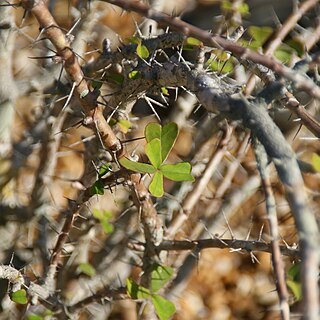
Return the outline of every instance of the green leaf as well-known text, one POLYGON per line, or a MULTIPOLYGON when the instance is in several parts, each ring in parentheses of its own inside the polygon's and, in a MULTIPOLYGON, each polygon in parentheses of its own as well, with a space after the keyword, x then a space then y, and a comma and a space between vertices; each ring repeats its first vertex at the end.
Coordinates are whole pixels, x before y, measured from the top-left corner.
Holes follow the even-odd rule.
POLYGON ((320 156, 318 154, 314 153, 313 152, 312 159, 312 164, 314 168, 317 172, 320 172, 320 156))
POLYGON ((24 289, 20 289, 20 290, 13 292, 10 295, 10 299, 14 302, 20 304, 27 304, 27 299, 26 290, 24 289))
POLYGON ((194 181, 194 177, 191 174, 191 164, 187 162, 179 162, 181 163, 173 164, 167 164, 163 165, 159 168, 165 177, 171 180, 176 181, 194 181))
POLYGON ((192 37, 188 37, 186 40, 186 44, 188 45, 197 46, 201 46, 204 44, 199 40, 197 39, 192 37))
POLYGON ((136 36, 133 36, 128 39, 129 43, 136 44, 140 44, 141 42, 141 38, 140 38, 136 36))
POLYGON ((98 173, 99 177, 103 177, 103 176, 111 171, 112 166, 110 164, 106 163, 104 164, 100 167, 100 168, 98 173))
POLYGON ((147 142, 149 142, 156 138, 161 139, 161 132, 162 128, 160 124, 151 122, 153 123, 149 123, 145 128, 145 137, 147 142))
POLYGON ((169 95, 168 89, 165 87, 161 87, 161 92, 165 95, 169 95))
POLYGON ((89 263, 80 263, 78 267, 79 271, 80 271, 84 274, 85 274, 90 277, 92 277, 96 275, 96 271, 94 267, 89 263))
POLYGON ((279 60, 285 64, 290 64, 292 57, 293 53, 293 49, 291 48, 285 44, 282 44, 275 50, 274 55, 278 60, 279 60))
POLYGON ((122 157, 119 161, 120 164, 127 169, 130 170, 142 173, 151 173, 149 174, 155 173, 156 170, 152 165, 138 162, 133 161, 125 157, 122 157))
POLYGON ((149 56, 149 52, 148 48, 144 45, 143 46, 140 42, 140 44, 138 44, 136 51, 138 55, 141 59, 147 59, 149 56))
POLYGON ((127 292, 129 296, 133 299, 145 299, 150 297, 151 295, 150 291, 142 286, 139 285, 132 280, 128 278, 126 280, 127 292))
POLYGON ((173 146, 176 140, 178 133, 178 127, 176 123, 171 122, 163 126, 157 123, 150 123, 146 126, 145 131, 145 135, 147 142, 151 142, 154 139, 160 139, 161 145, 161 163, 165 161, 173 146))
POLYGON ((250 14, 250 12, 248 4, 244 3, 240 4, 237 8, 237 11, 242 15, 246 15, 250 14))
POLYGON ((146 144, 145 151, 151 163, 155 168, 159 168, 162 162, 161 151, 161 143, 159 139, 157 138, 150 141, 150 142, 146 144))
POLYGON ((92 195, 97 194, 99 195, 103 195, 104 193, 104 187, 103 183, 99 180, 98 179, 92 187, 91 186, 90 193, 92 195))
POLYGON ((128 74, 128 76, 129 78, 135 80, 141 78, 141 75, 139 71, 135 70, 134 70, 132 71, 128 74))
POLYGON ((301 283, 291 280, 286 280, 287 285, 290 290, 291 290, 293 294, 297 301, 302 299, 302 290, 301 283))
POLYGON ((101 224, 105 233, 108 234, 113 232, 114 230, 114 228, 113 225, 108 221, 113 218, 113 215, 111 211, 107 210, 103 210, 93 209, 93 216, 100 221, 101 224))
POLYGON ((154 270, 151 273, 151 290, 152 292, 156 292, 160 289, 169 281, 172 276, 174 271, 173 268, 164 266, 157 264, 155 264, 152 269, 154 270))
POLYGON ((26 319, 29 320, 43 320, 44 318, 44 316, 42 316, 34 314, 29 314, 26 319))
POLYGON ((149 190, 152 195, 156 197, 162 197, 164 193, 163 186, 163 176, 162 172, 158 171, 157 170, 155 174, 153 177, 151 182, 149 186, 149 190))
POLYGON ((118 122, 119 129, 122 131, 120 132, 127 133, 131 126, 131 122, 127 120, 123 119, 120 119, 118 122))
POLYGON ((248 33, 250 34, 260 47, 262 47, 265 42, 266 42, 273 32, 273 29, 270 27, 266 26, 262 27, 254 26, 250 26, 248 29, 248 33))
POLYGON ((175 313, 176 309, 174 304, 170 301, 157 294, 153 295, 152 296, 152 302, 154 306, 156 312, 160 320, 167 320, 175 313))
POLYGON ((303 42, 298 39, 291 39, 286 42, 287 45, 294 49, 299 57, 302 57, 305 52, 305 46, 303 42))
POLYGON ((105 233, 108 234, 112 233, 114 230, 114 226, 111 224, 106 220, 101 220, 100 222, 102 226, 105 233))
POLYGON ((301 264, 302 263, 294 263, 289 269, 287 273, 288 278, 291 280, 299 282, 300 280, 301 264))
POLYGON ((234 65, 232 61, 232 59, 230 59, 226 61, 213 60, 210 64, 209 67, 212 71, 217 71, 220 73, 229 73, 233 71, 234 69, 234 65))
POLYGON ((221 10, 225 10, 228 11, 232 10, 232 6, 233 6, 232 2, 225 0, 223 0, 221 4, 221 10))
POLYGON ((163 126, 161 132, 161 148, 162 162, 164 162, 167 158, 175 142, 178 135, 178 127, 176 123, 172 122, 163 126))

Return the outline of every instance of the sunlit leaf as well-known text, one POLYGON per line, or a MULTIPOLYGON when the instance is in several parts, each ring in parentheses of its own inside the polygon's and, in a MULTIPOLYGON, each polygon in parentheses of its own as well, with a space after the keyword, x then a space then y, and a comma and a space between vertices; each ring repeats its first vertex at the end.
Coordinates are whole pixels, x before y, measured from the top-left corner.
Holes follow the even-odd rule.
POLYGON ((312 164, 314 168, 317 172, 320 172, 320 156, 318 154, 314 153, 313 152, 312 159, 312 164))
POLYGON ((214 60, 210 63, 209 68, 213 71, 217 71, 220 73, 229 73, 233 71, 234 69, 234 65, 231 58, 229 60, 225 61, 214 60))
POLYGON ((128 38, 128 42, 134 44, 140 44, 141 42, 141 38, 140 38, 136 36, 131 36, 133 37, 128 38))
POLYGON ((200 46, 204 44, 199 40, 195 38, 191 37, 188 37, 186 40, 186 44, 189 45, 196 46, 200 46))
POLYGON ((270 27, 266 26, 262 27, 256 26, 251 26, 248 28, 248 32, 259 45, 259 47, 262 47, 265 42, 266 42, 273 32, 273 29, 270 27))
POLYGON ((155 264, 152 269, 153 269, 151 273, 151 290, 152 292, 156 292, 160 289, 169 281, 173 274, 173 268, 156 264, 155 264))
POLYGON ((131 126, 131 122, 127 120, 123 119, 120 119, 118 122, 119 129, 122 131, 120 132, 127 133, 131 126))
POLYGON ((110 164, 106 163, 104 164, 100 167, 98 175, 101 177, 102 177, 106 174, 111 171, 111 167, 112 168, 110 164))
POLYGON ((289 269, 287 273, 288 278, 291 280, 296 281, 300 281, 301 264, 302 263, 294 263, 289 269))
POLYGON ((129 159, 125 157, 122 157, 119 161, 120 164, 127 169, 130 170, 142 173, 154 173, 156 170, 152 165, 144 163, 136 162, 129 159))
POLYGON ((249 14, 250 13, 248 4, 244 3, 240 3, 240 4, 236 6, 231 1, 224 0, 221 4, 221 10, 228 11, 234 11, 239 13, 243 15, 249 14))
POLYGON ((152 195, 156 197, 162 197, 164 193, 163 186, 163 176, 162 172, 158 171, 157 170, 155 174, 153 177, 151 182, 149 186, 149 190, 152 195))
POLYGON ((160 169, 164 176, 169 179, 175 181, 194 181, 194 177, 191 174, 191 164, 187 162, 179 162, 181 163, 173 164, 166 164, 161 166, 160 169))
POLYGON ((140 44, 138 44, 136 51, 138 55, 141 59, 147 59, 149 56, 149 52, 148 48, 144 45, 143 46, 140 42, 140 44))
POLYGON ((93 209, 93 215, 96 219, 100 220, 100 222, 105 233, 108 234, 113 232, 114 231, 114 227, 109 221, 113 216, 112 212, 108 210, 103 210, 93 209))
POLYGON ((151 295, 150 291, 142 286, 139 285, 132 280, 128 278, 127 277, 126 282, 127 292, 129 296, 133 299, 145 299, 150 297, 151 295))
POLYGON ((157 123, 150 123, 146 126, 145 131, 145 135, 147 142, 149 142, 156 138, 160 139, 161 147, 161 163, 165 161, 173 146, 176 140, 178 133, 178 127, 176 123, 171 122, 163 126, 157 123))
POLYGON ((237 7, 237 11, 242 15, 246 15, 250 14, 250 10, 249 7, 247 3, 239 3, 241 4, 237 7))
POLYGON ((11 300, 16 303, 21 304, 25 304, 27 303, 27 299, 26 290, 24 289, 20 289, 20 290, 13 292, 10 295, 11 300))
POLYGON ((159 168, 162 162, 161 151, 161 144, 160 139, 157 138, 150 141, 150 142, 146 144, 145 149, 146 154, 148 157, 151 163, 155 168, 159 168))
POLYGON ((287 45, 294 49, 299 57, 302 57, 305 52, 305 44, 301 41, 298 39, 291 39, 286 42, 287 45))
POLYGON ((156 312, 160 320, 167 320, 175 313, 176 309, 174 304, 170 301, 157 294, 153 294, 151 299, 154 306, 156 312))
POLYGON ((290 64, 292 57, 293 53, 293 49, 288 46, 284 44, 282 44, 275 50, 274 55, 278 60, 279 60, 285 64, 290 64))
POLYGON ((178 135, 178 127, 176 123, 172 122, 163 126, 161 132, 161 148, 162 162, 164 162, 167 158, 175 142, 178 135))
POLYGON ((141 76, 140 72, 136 70, 132 70, 134 71, 131 71, 128 75, 129 78, 135 80, 140 78, 141 76))
POLYGON ((145 137, 147 142, 149 142, 156 138, 161 139, 161 132, 162 128, 160 124, 152 122, 145 127, 145 137))
POLYGON ((168 89, 165 87, 161 87, 161 92, 165 95, 169 95, 168 89))
POLYGON ((113 232, 114 230, 114 226, 111 224, 106 220, 101 220, 100 222, 102 226, 103 230, 106 234, 109 234, 113 232))
POLYGON ((80 271, 84 274, 85 274, 90 277, 93 277, 96 273, 96 271, 94 267, 89 263, 80 263, 78 267, 79 271, 80 271))
POLYGON ((289 280, 286 280, 287 285, 290 290, 291 290, 293 294, 296 299, 297 300, 301 300, 302 296, 302 289, 301 284, 302 283, 291 280, 287 279, 289 280))
POLYGON ((43 320, 46 318, 43 316, 34 314, 31 314, 27 315, 26 319, 29 320, 43 320))

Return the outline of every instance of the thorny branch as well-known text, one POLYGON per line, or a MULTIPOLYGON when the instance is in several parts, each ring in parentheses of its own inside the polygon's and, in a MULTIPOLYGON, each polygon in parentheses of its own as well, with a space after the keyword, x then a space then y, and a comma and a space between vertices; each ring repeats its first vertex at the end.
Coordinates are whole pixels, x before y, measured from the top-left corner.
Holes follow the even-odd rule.
MULTIPOLYGON (((256 97, 246 99, 240 92, 241 87, 215 74, 209 74, 202 68, 185 63, 176 55, 161 63, 156 61, 157 53, 167 48, 181 46, 188 35, 201 39, 206 46, 221 48, 233 53, 242 64, 264 66, 293 82, 295 87, 304 90, 312 96, 320 99, 320 90, 311 79, 280 64, 270 57, 254 52, 235 43, 190 25, 178 19, 156 11, 141 2, 133 1, 111 0, 105 1, 139 13, 143 16, 168 26, 181 33, 166 33, 160 36, 148 39, 143 39, 141 43, 147 47, 152 54, 150 61, 132 64, 142 77, 136 80, 126 79, 119 93, 111 96, 109 102, 114 109, 125 106, 127 102, 135 101, 143 94, 149 91, 154 92, 163 87, 182 87, 194 93, 199 102, 209 113, 219 113, 219 117, 234 121, 251 130, 253 134, 263 146, 267 154, 274 164, 284 186, 289 205, 294 216, 299 235, 299 250, 277 245, 278 236, 276 230, 272 233, 271 244, 260 242, 222 239, 218 238, 187 241, 175 241, 163 240, 163 225, 156 208, 140 174, 134 173, 121 169, 101 181, 107 185, 116 176, 120 177, 124 185, 131 189, 131 198, 138 211, 144 231, 145 241, 143 245, 142 269, 144 274, 140 283, 148 288, 150 284, 150 269, 154 262, 161 262, 160 251, 168 251, 191 250, 197 252, 206 248, 227 248, 236 250, 272 252, 276 271, 283 319, 288 319, 287 295, 284 280, 284 272, 279 263, 280 254, 302 259, 302 280, 305 314, 305 319, 315 319, 318 315, 318 287, 317 283, 319 259, 318 249, 319 239, 317 223, 313 214, 307 204, 307 197, 303 187, 304 183, 294 154, 279 129, 272 121, 266 110, 266 104, 277 98, 298 114, 302 120, 315 135, 320 136, 319 123, 309 115, 290 92, 282 85, 279 91, 268 100, 263 92, 256 97)), ((21 0, 22 5, 36 17, 47 39, 51 41, 56 50, 56 60, 61 61, 72 85, 75 89, 74 93, 85 114, 84 123, 96 133, 97 140, 112 154, 113 159, 117 164, 117 157, 123 155, 122 145, 103 115, 103 108, 98 104, 99 90, 91 88, 84 75, 90 76, 108 69, 112 63, 122 65, 123 60, 137 60, 137 44, 124 46, 121 51, 112 52, 106 40, 102 53, 98 58, 81 69, 70 41, 55 21, 48 9, 45 1, 35 1, 21 0)), ((51 309, 55 311, 59 310, 67 317, 69 312, 76 313, 84 307, 102 299, 128 299, 125 288, 113 289, 106 287, 74 304, 69 305, 65 311, 62 303, 57 297, 54 280, 61 271, 57 268, 62 256, 62 252, 78 214, 91 198, 90 187, 94 181, 91 162, 85 160, 86 164, 76 201, 69 201, 69 206, 62 229, 57 238, 50 260, 49 270, 44 285, 31 284, 29 291, 30 296, 38 296, 44 305, 50 299, 54 301, 51 309), (41 290, 45 290, 44 294, 40 294, 41 290)), ((198 178, 196 186, 184 203, 187 212, 191 211, 208 183, 217 165, 213 152, 210 161, 206 166, 203 176, 198 178)), ((7 266, 0 266, 0 278, 8 279, 13 286, 12 292, 23 284, 21 273, 7 266)), ((270 192, 270 180, 264 176, 264 183, 269 214, 277 215, 271 209, 274 204, 270 192)), ((271 85, 275 80, 275 76, 270 72, 267 77, 257 66, 255 73, 271 85)), ((226 148, 226 142, 230 137, 230 131, 225 140, 221 140, 218 149, 222 152, 217 158, 222 161, 226 148)), ((38 174, 53 174, 53 166, 39 170, 38 174)), ((249 137, 247 133, 239 152, 244 153, 249 137)), ((227 185, 217 191, 219 197, 223 195, 227 185)), ((173 237, 182 223, 180 221, 172 232, 173 237)), ((140 249, 133 241, 129 246, 133 249, 140 249)), ((229 170, 232 177, 238 165, 229 170)), ((35 196, 44 194, 39 189, 35 196)), ((305 2, 311 5, 316 3, 310 0, 305 2)), ((231 184, 231 177, 224 182, 231 184)), ((265 154, 263 162, 267 162, 265 154)), ((214 219, 214 215, 206 220, 214 219)), ((57 150, 57 143, 53 152, 57 150)))

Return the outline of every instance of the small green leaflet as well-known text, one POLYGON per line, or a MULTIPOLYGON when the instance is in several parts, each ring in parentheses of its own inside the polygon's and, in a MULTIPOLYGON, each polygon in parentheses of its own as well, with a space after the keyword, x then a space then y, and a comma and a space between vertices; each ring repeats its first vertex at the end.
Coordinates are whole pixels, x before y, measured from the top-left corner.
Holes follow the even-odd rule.
POLYGON ((174 123, 169 123, 163 126, 157 123, 149 123, 145 129, 145 136, 147 143, 145 147, 145 152, 151 164, 135 162, 124 157, 119 160, 120 164, 129 170, 144 173, 154 174, 154 175, 149 186, 149 190, 152 195, 156 197, 162 197, 164 193, 163 184, 163 177, 175 181, 193 181, 194 179, 191 173, 191 165, 187 162, 183 162, 175 164, 163 164, 173 147, 178 135, 178 126, 174 123))
POLYGON ((162 266, 158 264, 154 264, 152 268, 151 277, 151 291, 144 287, 137 284, 131 279, 127 279, 126 282, 128 295, 133 299, 145 299, 150 298, 154 306, 156 312, 160 320, 167 320, 175 313, 176 309, 174 304, 160 295, 155 293, 165 285, 169 281, 173 274, 173 269, 170 267, 162 266))
POLYGON ((127 169, 130 170, 142 173, 151 173, 151 174, 156 172, 156 167, 155 169, 152 165, 138 162, 133 161, 125 157, 122 157, 119 161, 120 164, 127 169))
POLYGON ((178 135, 178 128, 177 124, 172 122, 167 124, 163 126, 157 123, 151 123, 146 126, 145 132, 145 136, 148 143, 150 143, 153 139, 158 138, 160 141, 160 145, 162 162, 163 162, 167 159, 168 155, 173 147, 175 142, 178 135))
POLYGON ((153 304, 156 312, 160 320, 167 320, 174 314, 176 310, 175 306, 172 302, 157 294, 153 294, 151 298, 153 304))
POLYGON ((136 50, 138 56, 142 59, 147 59, 149 56, 149 51, 146 46, 141 44, 142 43, 139 43, 136 50))
POLYGON ((291 266, 287 273, 287 277, 286 284, 293 294, 296 300, 301 300, 302 296, 302 288, 300 278, 301 267, 301 263, 296 263, 291 266))
POLYGON ((135 80, 140 78, 141 76, 140 72, 136 70, 131 71, 128 75, 129 79, 131 79, 135 80))
POLYGON ((160 139, 156 138, 146 144, 145 151, 152 165, 157 169, 159 168, 163 161, 162 162, 161 149, 161 144, 160 139))
POLYGON ((100 221, 100 223, 105 233, 108 234, 112 233, 114 230, 114 226, 109 222, 113 217, 113 215, 111 211, 107 210, 102 210, 94 209, 93 212, 93 216, 100 221))
POLYGON ((27 304, 27 299, 26 290, 24 289, 20 289, 20 290, 13 292, 10 295, 11 300, 16 303, 21 304, 27 304))
POLYGON ((34 314, 29 314, 26 319, 29 320, 43 320, 45 319, 44 316, 42 316, 34 314))
POLYGON ((314 168, 317 172, 320 172, 320 156, 318 154, 314 153, 313 152, 312 159, 312 164, 314 168))
POLYGON ((199 40, 197 39, 192 37, 188 37, 186 40, 186 44, 188 45, 197 46, 201 46, 204 44, 199 40))
POLYGON ((106 174, 111 171, 111 165, 106 163, 107 164, 104 164, 100 167, 98 175, 100 176, 98 177, 102 177, 106 174))
POLYGON ((156 171, 155 175, 154 175, 152 180, 149 186, 149 190, 153 196, 158 197, 162 197, 164 193, 163 184, 163 175, 161 171, 156 171))
POLYGON ((127 278, 126 282, 127 292, 129 296, 133 299, 145 299, 150 297, 151 295, 150 291, 142 286, 139 285, 132 280, 128 278, 127 278))
POLYGON ((156 264, 152 267, 153 271, 151 273, 151 291, 154 293, 158 291, 160 289, 170 280, 172 276, 174 271, 173 268, 156 264))
POLYGON ((162 94, 167 95, 169 95, 168 89, 165 87, 161 87, 161 90, 162 94))
POLYGON ((181 163, 173 164, 166 164, 161 166, 160 169, 164 176, 169 179, 175 181, 194 181, 194 177, 191 174, 191 164, 187 162, 179 162, 181 163))
POLYGON ((256 26, 251 26, 248 28, 248 32, 251 37, 252 35, 252 37, 256 43, 257 43, 258 47, 262 47, 265 42, 266 42, 273 32, 273 29, 270 27, 266 26, 262 27, 256 26))
POLYGON ((96 275, 96 271, 94 267, 89 263, 81 263, 78 267, 79 271, 83 273, 84 274, 85 274, 90 277, 94 277, 92 276, 96 275))

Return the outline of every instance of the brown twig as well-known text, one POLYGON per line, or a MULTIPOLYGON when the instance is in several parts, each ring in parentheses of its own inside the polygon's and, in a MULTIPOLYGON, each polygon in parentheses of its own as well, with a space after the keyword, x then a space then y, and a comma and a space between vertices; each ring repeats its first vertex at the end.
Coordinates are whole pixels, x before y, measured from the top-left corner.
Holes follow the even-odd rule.
MULTIPOLYGON (((266 49, 264 53, 267 56, 271 56, 273 53, 285 38, 290 31, 294 28, 296 24, 306 12, 313 8, 318 2, 318 0, 308 0, 304 1, 298 9, 290 15, 281 27, 276 33, 273 40, 268 44, 266 49)), ((256 76, 252 75, 247 82, 245 93, 246 95, 250 95, 254 87, 255 83, 255 77, 256 76)))
POLYGON ((261 178, 262 184, 264 191, 266 199, 266 207, 269 224, 271 242, 272 262, 275 276, 276 280, 276 286, 278 294, 279 300, 281 318, 284 320, 290 320, 290 311, 288 301, 288 292, 286 282, 286 278, 284 264, 281 257, 281 252, 279 244, 279 234, 275 199, 273 193, 269 174, 268 169, 268 159, 265 151, 263 147, 260 142, 255 139, 254 142, 254 149, 257 161, 257 165, 261 178))
POLYGON ((44 33, 54 46, 57 52, 57 58, 63 62, 65 70, 72 84, 75 84, 75 88, 74 92, 87 117, 86 122, 96 133, 97 129, 105 147, 113 151, 118 151, 122 148, 119 140, 115 135, 103 115, 102 108, 97 105, 97 92, 93 91, 91 93, 88 84, 85 79, 77 58, 71 47, 70 43, 61 28, 57 24, 50 12, 44 0, 35 1, 27 0, 22 0, 21 2, 23 7, 31 12, 39 22, 40 26, 44 29, 44 33))
POLYGON ((216 35, 212 35, 211 33, 189 24, 179 19, 157 11, 150 8, 148 5, 141 2, 129 0, 105 0, 103 1, 115 5, 127 10, 132 10, 146 17, 154 20, 162 24, 170 27, 174 30, 180 32, 186 36, 194 37, 202 41, 206 45, 212 47, 221 48, 232 53, 237 57, 250 60, 256 63, 261 64, 272 70, 279 75, 284 77, 293 82, 298 89, 304 90, 310 94, 310 95, 320 99, 320 88, 310 79, 305 76, 294 71, 278 62, 272 58, 256 52, 216 35))
MULTIPOLYGON (((167 251, 198 250, 202 250, 210 248, 228 249, 237 250, 243 250, 249 252, 249 253, 254 251, 257 252, 259 251, 271 253, 272 251, 272 244, 264 242, 258 241, 241 240, 233 239, 211 238, 210 239, 190 240, 165 240, 158 246, 157 250, 160 251, 162 250, 167 251)), ((299 259, 299 250, 295 249, 285 246, 280 246, 281 254, 288 256, 294 259, 299 259)))

